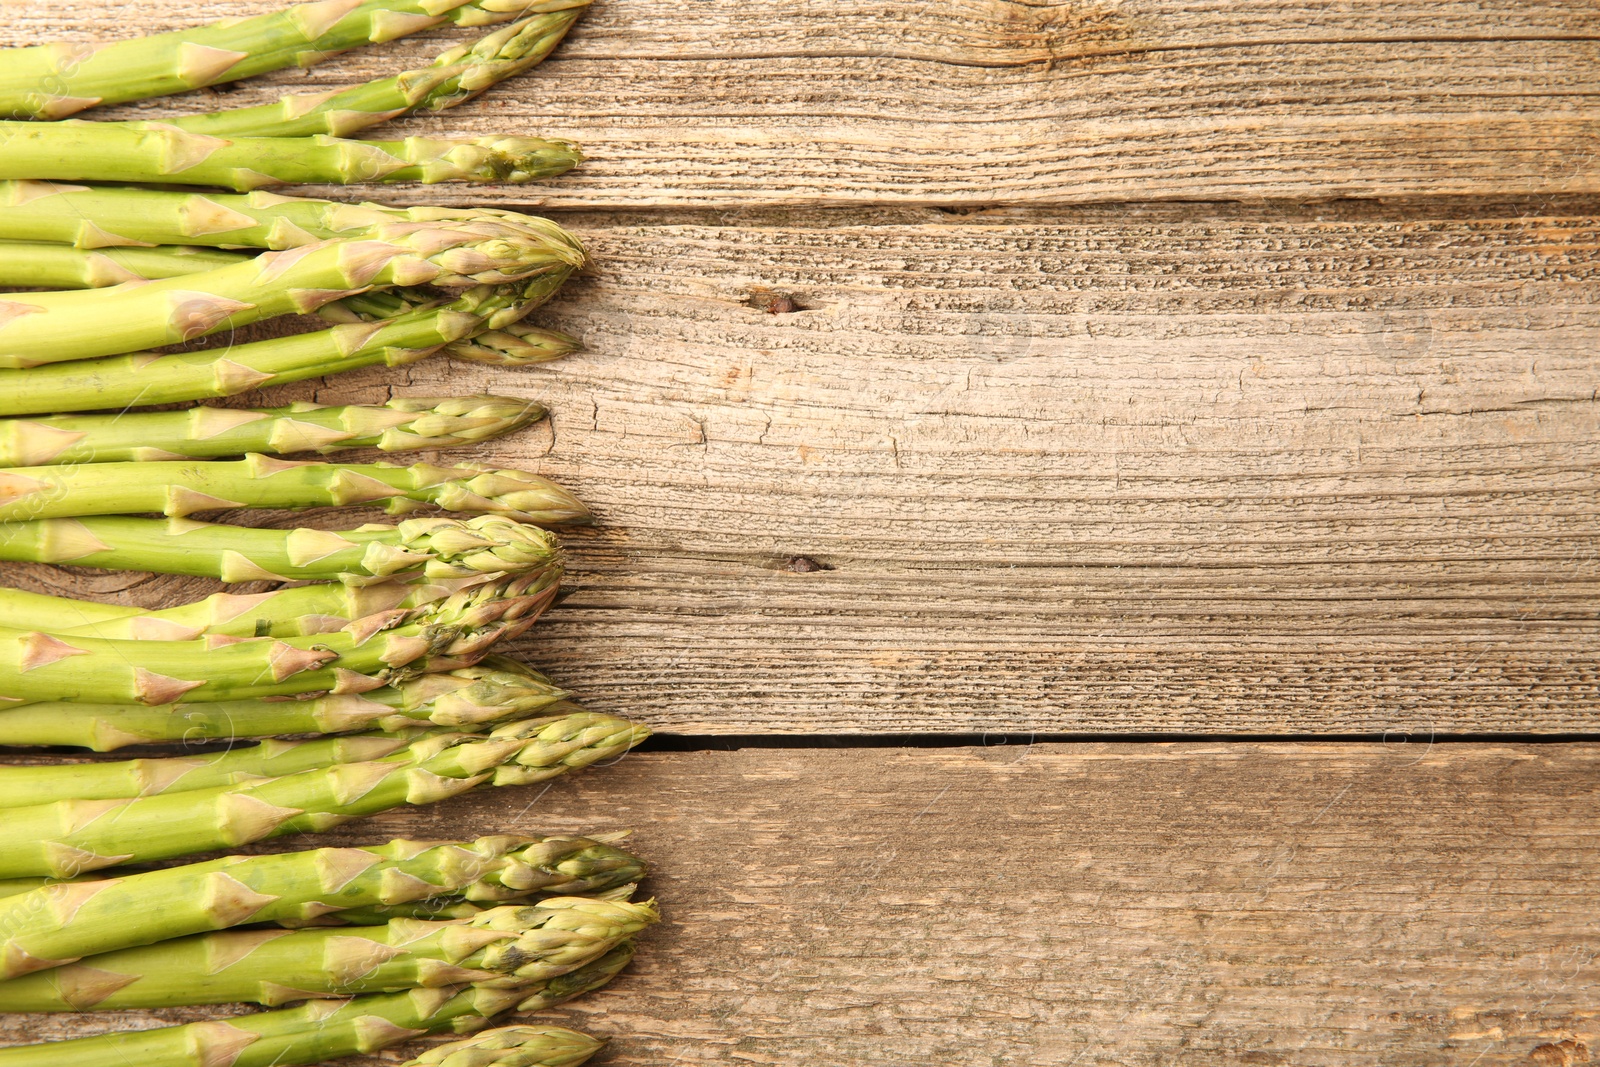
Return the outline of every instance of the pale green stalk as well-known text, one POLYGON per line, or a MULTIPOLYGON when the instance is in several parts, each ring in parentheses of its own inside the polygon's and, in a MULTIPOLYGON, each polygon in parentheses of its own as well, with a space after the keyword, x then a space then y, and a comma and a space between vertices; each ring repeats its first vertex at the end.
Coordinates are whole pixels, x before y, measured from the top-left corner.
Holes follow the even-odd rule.
MULTIPOLYGON (((102 287, 134 280, 181 277, 243 260, 239 253, 165 245, 148 248, 116 248, 94 251, 58 244, 0 240, 0 287, 59 289, 102 287)), ((557 359, 580 349, 581 343, 567 334, 519 322, 504 322, 505 314, 499 314, 499 325, 445 344, 437 350, 450 357, 501 366, 520 366, 557 359)), ((429 311, 445 303, 437 295, 422 289, 401 289, 345 297, 318 308, 316 314, 335 323, 363 323, 429 311)), ((129 382, 144 384, 151 378, 150 365, 197 366, 145 355, 115 362, 129 382)), ((512 292, 523 313, 552 293, 567 274, 561 272, 535 279, 541 284, 535 295, 528 295, 528 282, 512 292)), ((329 344, 327 373, 347 368, 350 360, 361 356, 329 344)), ((238 346, 215 355, 237 364, 238 346)), ((421 343, 401 347, 426 350, 439 339, 429 336, 421 343)), ((13 379, 16 385, 38 387, 34 376, 13 379)), ((77 375, 87 372, 86 361, 74 361, 77 375)), ((262 373, 258 364, 247 369, 262 373)))
MULTIPOLYGON (((343 765, 380 760, 410 746, 440 742, 459 743, 467 732, 487 725, 475 723, 429 728, 407 718, 398 730, 284 741, 272 740, 193 756, 144 758, 122 761, 0 766, 0 809, 61 802, 134 798, 226 787, 343 765)), ((517 732, 542 731, 554 723, 564 723, 563 729, 590 722, 593 715, 564 702, 542 714, 529 714, 517 720, 517 732)), ((4 728, 6 712, 0 712, 0 729, 4 728)))
POLYGON ((243 254, 227 250, 177 245, 96 249, 78 249, 69 245, 39 241, 0 241, 0 288, 74 289, 101 288, 132 282, 186 276, 235 264, 246 258, 243 254))
POLYGON ((141 863, 238 846, 288 834, 321 832, 347 821, 408 805, 428 804, 460 794, 480 784, 519 785, 543 781, 589 765, 617 758, 646 737, 648 730, 624 720, 590 713, 567 716, 552 722, 509 723, 485 735, 431 734, 388 756, 239 785, 165 793, 129 799, 69 801, 6 809, 7 835, 0 839, 0 878, 43 876, 66 878, 116 865, 141 863))
POLYGON ((0 744, 74 746, 107 752, 130 745, 169 742, 189 743, 318 733, 345 734, 374 729, 395 732, 426 723, 472 731, 511 720, 568 715, 583 711, 545 677, 505 657, 489 656, 478 665, 426 674, 361 694, 332 695, 291 701, 248 700, 154 706, 123 704, 35 703, 0 711, 0 744))
POLYGON ((111 1011, 246 1002, 275 1006, 309 999, 474 984, 485 987, 518 989, 567 974, 594 961, 659 919, 654 904, 603 901, 582 897, 555 897, 532 905, 489 908, 465 920, 432 921, 399 919, 374 927, 227 930, 98 955, 87 961, 0 982, 0 1012, 111 1011))
POLYGON ((396 398, 378 406, 329 406, 304 401, 272 409, 241 409, 201 406, 180 411, 91 415, 60 415, 31 419, 0 420, 0 466, 27 466, 61 463, 161 460, 307 452, 330 453, 358 447, 394 451, 466 447, 513 432, 545 416, 545 408, 531 401, 491 396, 396 398))
POLYGON ((478 662, 497 641, 524 633, 554 599, 559 579, 559 567, 471 588, 412 612, 399 611, 354 622, 339 632, 300 638, 208 638, 184 641, 115 640, 0 629, 0 695, 16 703, 62 701, 101 704, 203 702, 331 692, 337 694, 366 692, 422 673, 452 669, 478 662))
POLYGON ((478 899, 509 893, 573 896, 629 885, 643 877, 646 865, 607 838, 498 836, 469 841, 396 841, 366 848, 322 848, 263 856, 231 856, 195 864, 47 886, 0 899, 0 978, 71 964, 93 955, 249 923, 309 923, 342 910, 405 904, 447 895, 478 899))
POLYGON ((324 463, 281 460, 252 454, 241 461, 112 463, 0 468, 0 522, 105 515, 156 513, 178 518, 198 512, 246 507, 295 509, 326 506, 383 505, 390 514, 412 512, 430 504, 448 511, 503 515, 544 526, 590 522, 590 513, 570 493, 544 478, 526 472, 459 466, 324 463))
POLYGON ((576 21, 589 0, 544 0, 529 5, 530 18, 495 31, 473 44, 453 47, 438 57, 431 66, 343 90, 286 96, 271 105, 182 116, 164 120, 189 132, 222 137, 251 136, 304 136, 322 134, 345 138, 365 128, 416 112, 439 112, 469 100, 502 81, 523 72, 545 59, 576 21))
POLYGON ((254 581, 338 581, 350 584, 372 584, 387 580, 462 578, 528 572, 559 564, 560 548, 553 536, 540 528, 492 514, 463 520, 434 517, 407 519, 397 525, 369 524, 350 530, 252 528, 184 520, 112 516, 8 522, 0 539, 0 561, 37 562, 208 577, 231 583, 254 581))
POLYGON ((493 225, 562 247, 581 264, 584 251, 572 236, 548 219, 492 208, 465 209, 430 207, 393 208, 371 203, 353 204, 319 199, 290 197, 262 190, 246 194, 205 193, 22 180, 0 182, 0 239, 63 243, 90 250, 122 246, 192 245, 283 250, 337 238, 387 240, 391 233, 407 234, 423 223, 459 229, 493 225))
MULTIPOLYGON (((471 1032, 494 1016, 517 1006, 521 992, 468 986, 370 995, 345 1001, 316 1000, 295 1008, 153 1030, 124 1032, 39 1045, 0 1049, 0 1067, 286 1067, 381 1050, 430 1032, 471 1032)), ((577 1067, 603 1045, 584 1034, 550 1027, 536 1063, 541 1067, 577 1067)))
MULTIPOLYGON (((310 922, 287 922, 279 924, 292 929, 308 926, 370 926, 381 925, 399 918, 411 918, 435 921, 448 919, 459 920, 472 919, 493 906, 511 903, 528 904, 543 898, 538 894, 518 894, 508 891, 494 897, 492 903, 472 902, 458 895, 437 897, 429 900, 349 909, 327 915, 310 922)), ((632 900, 639 888, 636 883, 584 894, 591 899, 627 902, 632 900)), ((1 888, 0 895, 7 895, 1 888)))
POLYGON ((188 276, 92 290, 13 294, 0 301, 0 367, 19 368, 118 354, 189 340, 277 316, 308 313, 332 301, 376 287, 427 283, 457 286, 514 282, 570 271, 579 255, 568 247, 485 222, 459 227, 419 222, 406 234, 392 226, 385 240, 332 240, 262 255, 246 261, 188 276))
POLYGON ((0 51, 0 116, 55 120, 98 105, 164 96, 294 66, 307 67, 340 52, 370 43, 384 42, 451 21, 463 26, 482 26, 519 17, 541 7, 521 0, 327 0, 294 5, 269 14, 114 42, 64 42, 0 51))
POLYGON ((399 141, 351 140, 328 137, 211 137, 186 132, 162 121, 119 124, 70 120, 52 123, 0 122, 0 178, 173 184, 227 188, 242 191, 288 184, 433 183, 457 181, 516 185, 563 174, 584 160, 580 149, 570 142, 552 139, 500 136, 465 139, 447 139, 412 136, 399 141))
POLYGON ((466 843, 395 840, 386 845, 232 857, 152 871, 52 885, 0 899, 0 979, 72 963, 87 956, 250 923, 306 923, 345 909, 395 905, 453 895, 474 899, 509 892, 579 895, 636 883, 646 871, 643 862, 606 840, 569 836, 493 836, 466 843))
POLYGON ((75 600, 0 587, 0 628, 23 629, 45 618, 73 624, 54 631, 57 636, 77 635, 114 639, 151 640, 187 640, 208 635, 243 637, 291 637, 335 632, 360 619, 390 611, 422 607, 487 581, 483 577, 414 583, 385 582, 368 586, 322 583, 253 594, 219 593, 189 604, 155 610, 75 600))
MULTIPOLYGON (((564 269, 513 285, 479 286, 441 306, 425 305, 386 322, 353 322, 324 330, 205 351, 165 355, 149 353, 55 363, 24 370, 0 370, 0 415, 14 416, 141 406, 234 396, 259 389, 379 364, 399 368, 441 351, 481 361, 479 342, 495 346, 502 330, 517 330, 516 321, 554 294, 570 272, 564 269), (466 340, 473 348, 457 354, 454 344, 466 340)), ((549 345, 528 344, 529 352, 502 345, 498 361, 504 365, 551 358, 549 345)))

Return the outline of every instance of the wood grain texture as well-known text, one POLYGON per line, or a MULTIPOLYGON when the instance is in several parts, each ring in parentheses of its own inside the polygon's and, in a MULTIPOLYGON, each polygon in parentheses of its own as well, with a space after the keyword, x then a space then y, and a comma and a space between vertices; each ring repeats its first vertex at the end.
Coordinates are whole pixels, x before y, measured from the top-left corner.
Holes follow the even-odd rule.
MULTIPOLYGON (((1262 207, 1178 206, 955 215, 927 212, 565 217, 594 249, 597 266, 541 317, 582 336, 592 351, 540 369, 502 372, 441 360, 341 377, 313 390, 323 400, 495 391, 536 396, 554 411, 551 421, 474 454, 551 473, 593 504, 604 527, 571 535, 576 591, 522 648, 595 705, 679 733, 927 732, 1428 733, 1594 731, 1600 688, 1600 422, 1594 354, 1600 341, 1600 237, 1593 203, 1262 207), (805 309, 776 315, 762 309, 777 292, 805 309)), ((102 596, 131 581, 146 604, 209 591, 195 583, 14 568, 15 580, 102 596)))
MULTIPOLYGON (((593 158, 578 174, 535 190, 385 190, 390 200, 538 200, 558 206, 1005 204, 1122 200, 1600 192, 1595 85, 1600 79, 1600 12, 1593 4, 1398 0, 1328 3, 1305 0, 1074 0, 1067 2, 851 0, 764 5, 722 0, 677 4, 600 0, 546 70, 447 116, 407 123, 408 132, 545 132, 576 138, 593 158)), ((0 44, 153 32, 270 8, 278 1, 6 0, 0 44)), ((262 79, 222 99, 253 104, 285 90, 334 86, 425 62, 443 37, 405 40, 319 68, 262 79)), ((115 114, 170 114, 159 105, 115 114)), ((209 92, 182 107, 215 106, 209 92)))
MULTIPOLYGON (((618 984, 553 1016, 616 1039, 596 1067, 738 1064, 921 1065, 968 1067, 1199 1063, 1345 1067, 1578 1064, 1597 1046, 1596 850, 1600 848, 1600 747, 1589 745, 1087 745, 950 750, 750 751, 644 755, 561 781, 545 792, 501 790, 344 828, 325 837, 343 841, 520 829, 639 828, 636 847, 659 866, 648 885, 668 917, 618 984)), ((5 1041, 151 1025, 177 1012, 67 1018, 0 1016, 5 1041)))

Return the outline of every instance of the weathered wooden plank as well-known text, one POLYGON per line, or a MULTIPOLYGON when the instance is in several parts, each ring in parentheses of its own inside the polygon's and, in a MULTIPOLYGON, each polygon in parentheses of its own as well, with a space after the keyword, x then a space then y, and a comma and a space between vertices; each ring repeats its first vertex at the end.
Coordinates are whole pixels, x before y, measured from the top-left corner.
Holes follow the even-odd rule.
MULTIPOLYGON (((545 368, 503 373, 442 361, 340 378, 316 392, 323 400, 492 389, 541 397, 554 419, 480 454, 543 470, 573 486, 601 512, 604 528, 571 536, 578 590, 525 648, 593 703, 674 732, 950 731, 1367 732, 1594 731, 1600 689, 1600 408, 1595 403, 1594 353, 1600 337, 1597 229, 1591 204, 1088 209, 1042 214, 572 217, 598 263, 543 319, 584 336, 592 352, 545 368), (774 315, 760 309, 768 291, 789 292, 807 310, 774 315)), ((12 578, 106 594, 130 580, 145 603, 205 589, 139 577, 76 579, 37 567, 12 578)))
MULTIPOLYGON (((659 865, 648 887, 662 900, 668 920, 617 986, 557 1016, 616 1039, 599 1064, 641 1067, 700 1064, 1158 1065, 1174 1061, 1311 1066, 1578 1064, 1595 1045, 1595 957, 1600 748, 1590 745, 1093 745, 985 749, 707 752, 646 755, 560 782, 541 794, 501 791, 337 830, 338 841, 515 829, 638 827, 637 847, 659 865)), ((5 1016, 0 1027, 9 1042, 110 1028, 112 1019, 5 1016)), ((114 1025, 149 1026, 151 1016, 131 1014, 114 1025)))
MULTIPOLYGON (((536 195, 555 205, 990 204, 1128 200, 1600 191, 1594 153, 1600 12, 1588 4, 1395 0, 1374 2, 1112 0, 1041 4, 988 0, 935 4, 880 0, 753 5, 727 0, 672 5, 600 0, 558 58, 540 74, 447 117, 408 125, 424 132, 542 130, 579 139, 594 158, 577 176, 541 187, 536 195)), ((161 3, 7 0, 0 44, 165 29, 275 6, 278 0, 165 0, 161 3)), ((418 39, 312 71, 282 75, 225 99, 254 102, 284 88, 326 87, 425 60, 432 46, 418 39)), ((391 199, 528 199, 527 191, 387 191, 391 199)))

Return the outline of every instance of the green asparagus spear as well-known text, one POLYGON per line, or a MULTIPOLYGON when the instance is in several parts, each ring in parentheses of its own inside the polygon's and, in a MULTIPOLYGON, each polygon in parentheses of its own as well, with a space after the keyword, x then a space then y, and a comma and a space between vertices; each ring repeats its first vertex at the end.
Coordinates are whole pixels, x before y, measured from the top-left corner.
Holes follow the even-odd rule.
MULTIPOLYGON (((469 919, 487 910, 487 906, 468 902, 457 896, 442 896, 402 904, 378 905, 335 912, 309 920, 294 920, 281 923, 285 928, 296 928, 349 925, 358 926, 380 926, 398 918, 415 918, 436 921, 448 919, 469 919)), ((107 872, 70 879, 36 877, 0 879, 0 897, 8 897, 52 885, 78 884, 102 879, 107 872)), ((135 873, 131 867, 126 873, 135 873)))
MULTIPOLYGON (((46 618, 64 630, 72 626, 94 626, 102 624, 124 628, 143 614, 139 608, 84 601, 4 587, 0 587, 0 628, 24 629, 46 618)), ((124 631, 105 636, 132 636, 124 631)))
MULTIPOLYGON (((179 277, 227 265, 243 258, 239 253, 165 245, 148 248, 115 248, 97 251, 41 242, 0 241, 0 287, 29 287, 57 289, 102 287, 134 280, 179 277)), ((440 351, 449 357, 502 366, 520 366, 559 358, 582 348, 577 340, 565 334, 517 321, 445 344, 440 351)), ((403 289, 387 292, 374 292, 331 302, 315 312, 329 321, 340 323, 370 322, 433 309, 443 303, 431 294, 403 289), (380 304, 378 297, 394 297, 380 304)), ((540 292, 552 292, 566 276, 565 272, 543 276, 539 281, 548 283, 540 292)), ((334 349, 329 357, 347 361, 353 354, 334 349)), ((123 361, 130 379, 135 366, 123 361)), ((161 357, 143 356, 144 361, 159 362, 161 357)), ((219 356, 232 359, 237 348, 219 356)), ((521 297, 519 303, 529 307, 528 297, 521 297)))
POLYGON ((51 242, 0 241, 0 287, 58 289, 104 288, 128 282, 186 276, 235 264, 246 258, 243 254, 226 250, 174 245, 88 250, 51 242))
POLYGON ((26 878, 0 879, 0 897, 14 896, 47 885, 55 883, 55 879, 40 877, 26 878))
POLYGON ((590 522, 590 512, 569 493, 544 478, 526 472, 457 466, 369 464, 351 465, 281 460, 253 454, 240 461, 111 463, 0 468, 0 522, 69 517, 160 512, 174 518, 197 512, 241 507, 296 508, 384 503, 390 513, 405 513, 429 504, 450 511, 503 515, 544 526, 590 522))
POLYGON ((138 640, 187 640, 207 635, 243 637, 278 637, 305 636, 339 631, 356 620, 394 610, 419 608, 490 580, 480 577, 415 583, 386 582, 368 586, 322 583, 255 594, 218 593, 194 603, 158 610, 109 605, 0 588, 0 628, 25 629, 45 617, 75 624, 53 631, 57 634, 138 640))
POLYGON ((197 756, 150 758, 111 762, 52 763, 23 766, 0 765, 0 808, 24 807, 61 801, 116 799, 233 785, 350 763, 364 762, 390 755, 427 736, 455 737, 450 730, 411 729, 392 734, 372 733, 294 741, 270 741, 197 756))
POLYGON ((619 756, 648 736, 648 730, 624 720, 589 713, 566 716, 553 722, 509 723, 485 735, 431 734, 388 756, 244 784, 165 793, 128 799, 70 801, 6 809, 7 835, 0 839, 0 877, 51 876, 65 878, 119 864, 140 863, 237 846, 292 833, 315 833, 354 819, 399 807, 432 803, 464 792, 480 784, 526 785, 619 756))
POLYGON ((307 67, 337 53, 371 42, 382 42, 452 21, 464 26, 481 26, 518 17, 542 6, 519 0, 322 0, 251 18, 228 20, 207 26, 115 42, 57 43, 0 52, 0 116, 57 120, 94 106, 167 95, 294 66, 307 67))
POLYGON ((0 561, 40 562, 209 577, 228 582, 309 580, 369 584, 389 579, 440 579, 541 570, 559 560, 560 549, 552 535, 536 527, 491 514, 462 521, 438 517, 407 519, 396 525, 371 524, 339 532, 302 528, 288 530, 209 524, 187 519, 154 519, 119 516, 8 522, 0 546, 0 561))
MULTIPOLYGON (((120 246, 192 245, 283 250, 336 238, 386 240, 391 232, 410 233, 419 223, 455 227, 498 226, 566 248, 581 263, 584 250, 570 235, 549 220, 501 209, 401 208, 285 196, 263 190, 243 194, 183 192, 108 186, 94 187, 26 180, 0 182, 0 239, 71 244, 86 250, 120 246)), ((482 230, 486 236, 500 229, 482 230)))
POLYGON ((304 401, 273 409, 227 409, 203 406, 180 411, 84 416, 55 416, 29 420, 0 420, 0 466, 26 466, 59 463, 161 460, 241 456, 247 453, 282 454, 311 451, 325 454, 353 448, 375 448, 386 451, 453 448, 471 445, 515 431, 545 416, 545 409, 535 402, 492 396, 454 398, 395 398, 380 406, 328 406, 304 401))
POLYGON ((310 312, 330 301, 378 286, 423 283, 466 286, 518 281, 573 268, 578 255, 568 247, 484 224, 460 229, 438 224, 415 224, 410 234, 390 227, 388 240, 334 240, 273 253, 199 274, 97 290, 15 294, 0 302, 0 366, 16 368, 117 354, 192 339, 276 316, 310 312))
POLYGON ((551 1028, 544 1026, 515 1025, 484 1031, 465 1039, 440 1045, 407 1062, 403 1067, 542 1067, 547 1061, 545 1051, 551 1028))
MULTIPOLYGON (((279 919, 275 924, 286 929, 335 926, 381 926, 397 919, 417 919, 430 921, 469 920, 496 906, 516 905, 525 906, 547 899, 549 895, 538 891, 520 892, 499 888, 494 895, 492 903, 469 901, 459 894, 444 894, 420 900, 389 904, 379 904, 340 910, 308 919, 279 919)), ((0 897, 13 896, 49 885, 76 884, 93 880, 103 880, 107 872, 66 880, 43 877, 0 879, 0 897)), ((637 895, 638 883, 630 883, 585 893, 587 899, 629 902, 637 895)), ((122 868, 127 874, 138 873, 135 868, 122 868)))
MULTIPOLYGON (((426 1033, 452 1030, 466 1033, 519 1003, 519 991, 467 986, 370 995, 345 1001, 312 1001, 295 1008, 145 1031, 123 1032, 39 1045, 0 1049, 0 1067, 286 1067, 384 1049, 426 1033)), ((536 1063, 541 1067, 574 1067, 589 1058, 603 1043, 582 1034, 550 1027, 536 1063)))
MULTIPOLYGON (((375 905, 338 911, 310 920, 281 920, 278 925, 294 929, 316 926, 379 926, 400 918, 420 919, 432 921, 473 919, 491 907, 511 904, 526 905, 546 898, 538 893, 518 893, 508 889, 494 895, 492 903, 469 901, 459 894, 439 896, 423 900, 392 904, 375 905)), ((628 902, 633 899, 638 889, 637 882, 583 894, 588 899, 628 902)), ((13 892, 22 892, 51 880, 45 879, 17 879, 10 882, 18 886, 13 892)), ((0 881, 0 896, 9 895, 4 888, 6 883, 0 881)))
POLYGON ((395 612, 357 621, 337 633, 297 638, 209 638, 186 641, 135 641, 52 635, 38 631, 0 630, 0 694, 17 704, 41 701, 162 704, 178 701, 203 702, 330 692, 336 694, 365 692, 429 671, 448 670, 478 662, 495 642, 524 633, 554 598, 560 576, 558 567, 475 586, 411 613, 395 612))
POLYGON ((288 96, 271 105, 190 115, 164 120, 188 132, 220 137, 329 135, 346 138, 358 131, 413 112, 442 111, 471 99, 499 82, 527 70, 548 56, 575 22, 589 0, 546 0, 530 5, 530 17, 514 25, 503 27, 472 44, 454 47, 439 56, 431 66, 345 90, 288 96))
POLYGON ((54 123, 0 122, 0 178, 156 183, 219 187, 241 191, 286 184, 431 183, 456 181, 520 184, 564 174, 584 160, 581 151, 571 142, 550 139, 500 136, 469 139, 443 139, 415 136, 399 141, 349 140, 324 136, 219 138, 189 133, 162 121, 121 124, 70 120, 54 123))
MULTIPOLYGON (((27 370, 0 370, 0 415, 21 415, 151 405, 231 396, 261 388, 378 364, 401 366, 451 348, 451 344, 520 317, 552 296, 569 273, 563 270, 512 286, 483 286, 468 291, 442 307, 424 307, 387 322, 342 325, 320 331, 208 351, 161 356, 148 353, 45 365, 27 370)), ((507 361, 519 354, 507 351, 507 361)))
MULTIPOLYGON (((442 351, 452 358, 498 366, 521 366, 554 360, 580 350, 583 346, 577 339, 558 331, 543 329, 518 321, 475 334, 449 344, 442 351)), ((334 322, 370 322, 402 316, 428 304, 428 297, 419 290, 397 288, 385 291, 373 291, 329 303, 318 310, 317 315, 334 322)))
POLYGON ((470 900, 509 892, 579 895, 637 882, 646 871, 642 861, 605 840, 570 836, 534 837, 493 836, 466 843, 397 840, 383 846, 320 849, 268 855, 239 856, 111 878, 54 885, 0 899, 0 977, 8 978, 78 961, 83 957, 248 923, 307 922, 345 909, 407 903, 455 893, 470 900))
MULTIPOLYGON (((456 744, 478 723, 429 728, 407 718, 398 730, 291 741, 269 741, 196 756, 147 758, 110 762, 82 762, 65 767, 56 763, 21 766, 0 766, 0 808, 25 807, 62 801, 123 799, 231 786, 348 764, 375 761, 420 743, 456 744)), ((565 730, 591 722, 592 714, 563 701, 543 714, 529 715, 517 720, 518 733, 542 731, 559 722, 565 730)))
POLYGON ((658 920, 654 903, 607 902, 583 897, 555 897, 530 906, 504 906, 481 911, 468 920, 430 921, 399 919, 375 927, 231 930, 187 937, 96 956, 87 961, 0 982, 0 1012, 40 1012, 135 1009, 246 1002, 274 1006, 314 998, 474 984, 497 988, 519 988, 578 970, 658 920))
POLYGON ((165 705, 36 703, 0 711, 0 745, 74 745, 107 752, 130 745, 167 741, 193 742, 315 733, 344 734, 373 729, 395 732, 423 723, 472 730, 513 719, 573 714, 582 711, 547 679, 516 662, 492 655, 477 665, 427 674, 365 693, 289 701, 257 700, 165 705))
POLYGON ((489 330, 453 343, 442 351, 452 358, 501 367, 518 367, 555 360, 581 350, 583 346, 579 340, 563 332, 537 327, 524 322, 518 322, 497 330, 489 330))

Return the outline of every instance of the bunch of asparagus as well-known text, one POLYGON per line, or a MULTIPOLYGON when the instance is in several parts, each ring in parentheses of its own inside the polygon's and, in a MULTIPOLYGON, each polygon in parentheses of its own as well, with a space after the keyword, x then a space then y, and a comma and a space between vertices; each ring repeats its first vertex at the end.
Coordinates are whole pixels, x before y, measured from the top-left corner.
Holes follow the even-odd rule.
MULTIPOLYGON (((0 1011, 83 1011, 249 1002, 274 1010, 224 1020, 0 1050, 0 1064, 294 1065, 384 1048, 427 1033, 476 1031, 504 1011, 534 1011, 606 984, 630 959, 634 937, 658 918, 653 902, 632 900, 646 866, 610 837, 509 837, 195 858, 484 788, 531 784, 619 757, 648 734, 641 725, 585 710, 551 680, 495 649, 527 630, 556 598, 563 552, 550 529, 591 520, 581 501, 539 475, 490 466, 280 458, 366 449, 392 453, 473 447, 545 417, 539 404, 505 397, 395 398, 381 405, 171 406, 220 399, 366 366, 398 366, 434 355, 508 367, 543 362, 576 350, 575 340, 523 321, 586 262, 582 245, 551 221, 512 211, 336 203, 265 191, 288 183, 523 182, 560 175, 583 158, 570 142, 532 137, 350 139, 373 124, 457 105, 543 60, 589 0, 318 0, 262 16, 116 43, 11 49, 0 62, 0 289, 0 332, 0 560, 158 572, 278 587, 152 610, 0 589, 0 745, 115 749, 183 741, 187 752, 113 761, 0 765, 0 1011), (487 33, 420 68, 353 88, 153 122, 79 121, 85 110, 232 81, 449 23, 487 33), (380 505, 395 521, 253 528, 195 518, 235 508, 303 509, 380 505), (241 326, 289 315, 318 315, 320 327, 272 340, 205 346, 241 326)), ((558 1027, 512 1026, 432 1050, 413 1064, 565 1067, 586 1061, 600 1042, 558 1027)))

